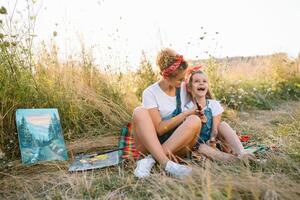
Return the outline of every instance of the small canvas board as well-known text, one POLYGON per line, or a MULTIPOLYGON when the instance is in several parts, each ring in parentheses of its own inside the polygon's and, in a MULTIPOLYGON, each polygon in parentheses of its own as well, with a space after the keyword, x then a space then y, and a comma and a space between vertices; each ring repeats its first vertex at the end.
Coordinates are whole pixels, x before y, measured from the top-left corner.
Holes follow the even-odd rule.
POLYGON ((70 166, 68 171, 71 172, 78 172, 90 170, 100 168, 116 165, 120 163, 120 158, 118 149, 114 151, 111 151, 106 153, 86 154, 84 154, 76 156, 74 161, 70 166))
POLYGON ((48 109, 16 109, 16 121, 18 133, 19 141, 19 145, 21 153, 22 163, 25 164, 33 164, 39 161, 64 160, 68 159, 67 151, 66 149, 59 117, 58 110, 54 108, 48 109))

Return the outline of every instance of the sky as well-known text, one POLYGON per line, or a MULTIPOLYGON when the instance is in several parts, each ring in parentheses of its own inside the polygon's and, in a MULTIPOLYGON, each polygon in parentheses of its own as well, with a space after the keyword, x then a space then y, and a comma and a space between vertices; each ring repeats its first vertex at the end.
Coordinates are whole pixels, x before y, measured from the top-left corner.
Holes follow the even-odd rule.
MULTIPOLYGON (((35 26, 36 38, 37 45, 40 41, 55 41, 60 48, 61 57, 66 57, 80 52, 81 44, 92 51, 96 61, 100 66, 111 64, 123 67, 125 62, 128 66, 137 66, 143 50, 151 62, 155 62, 155 57, 159 49, 166 47, 171 47, 188 59, 206 58, 210 56, 221 57, 266 55, 281 52, 285 52, 292 57, 298 56, 300 49, 300 1, 295 0, 181 0, 64 0, 35 0, 37 19, 35 26), (53 31, 57 32, 57 36, 53 36, 53 31)), ((18 0, 18 7, 24 7, 26 0, 18 0)))

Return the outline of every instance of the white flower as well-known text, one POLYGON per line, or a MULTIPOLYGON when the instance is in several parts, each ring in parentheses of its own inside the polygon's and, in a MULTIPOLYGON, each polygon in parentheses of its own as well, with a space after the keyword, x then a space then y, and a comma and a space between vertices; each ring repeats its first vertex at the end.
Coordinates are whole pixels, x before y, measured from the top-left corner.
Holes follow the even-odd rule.
POLYGON ((241 93, 244 93, 244 90, 241 88, 240 88, 237 90, 241 93))

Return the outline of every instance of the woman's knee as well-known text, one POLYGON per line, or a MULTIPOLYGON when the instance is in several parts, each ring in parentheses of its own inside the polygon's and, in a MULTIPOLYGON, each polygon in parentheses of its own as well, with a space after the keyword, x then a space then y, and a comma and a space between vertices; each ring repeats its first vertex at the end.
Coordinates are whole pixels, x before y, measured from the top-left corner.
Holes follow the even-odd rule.
POLYGON ((147 109, 141 106, 137 107, 136 107, 133 112, 133 121, 137 120, 141 118, 143 118, 144 115, 147 114, 148 110, 147 112, 147 109))
POLYGON ((187 117, 185 121, 185 122, 189 128, 191 128, 197 131, 198 132, 200 131, 202 123, 199 117, 195 115, 191 115, 187 117))

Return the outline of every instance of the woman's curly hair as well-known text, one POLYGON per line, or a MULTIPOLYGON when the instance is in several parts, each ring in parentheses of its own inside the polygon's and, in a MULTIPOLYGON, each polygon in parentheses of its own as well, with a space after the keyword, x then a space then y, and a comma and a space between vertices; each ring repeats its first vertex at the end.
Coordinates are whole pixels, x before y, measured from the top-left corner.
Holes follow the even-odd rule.
MULTIPOLYGON (((164 48, 166 49, 163 49, 158 53, 156 61, 157 66, 159 67, 161 72, 169 67, 176 62, 176 56, 178 56, 178 53, 177 53, 173 50, 169 48, 164 48)), ((176 71, 175 71, 169 75, 170 78, 174 77, 186 69, 187 69, 188 65, 188 64, 184 59, 180 64, 176 71)))

